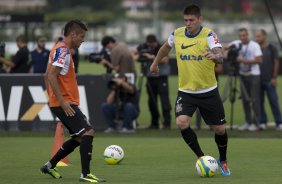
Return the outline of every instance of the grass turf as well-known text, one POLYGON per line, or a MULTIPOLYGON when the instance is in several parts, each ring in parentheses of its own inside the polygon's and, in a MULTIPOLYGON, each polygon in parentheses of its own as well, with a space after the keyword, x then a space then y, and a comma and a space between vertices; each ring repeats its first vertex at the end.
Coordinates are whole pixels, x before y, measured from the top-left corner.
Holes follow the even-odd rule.
MULTIPOLYGON (((94 143, 94 152, 91 164, 97 176, 106 179, 108 184, 161 184, 212 183, 227 183, 231 184, 246 183, 280 183, 281 179, 280 169, 281 165, 281 139, 269 138, 268 139, 238 138, 233 137, 236 132, 230 132, 229 147, 228 155, 230 168, 232 172, 232 177, 222 177, 219 173, 213 178, 199 178, 194 168, 197 159, 181 138, 177 130, 167 131, 141 131, 139 133, 132 135, 111 134, 97 133, 94 143), (106 147, 112 144, 116 144, 121 146, 125 152, 125 158, 120 165, 111 166, 106 164, 103 159, 103 152, 106 147)), ((0 183, 18 184, 43 183, 78 183, 78 179, 80 175, 80 165, 79 152, 77 149, 69 158, 72 164, 67 167, 60 167, 59 170, 64 179, 56 180, 47 175, 43 175, 39 171, 40 166, 45 163, 50 156, 50 152, 53 144, 53 140, 52 136, 41 137, 36 135, 30 136, 10 136, 1 136, 0 146, 1 150, 0 155, 0 183)), ((207 130, 196 131, 200 138, 199 141, 205 153, 217 158, 218 153, 211 132, 207 130)))

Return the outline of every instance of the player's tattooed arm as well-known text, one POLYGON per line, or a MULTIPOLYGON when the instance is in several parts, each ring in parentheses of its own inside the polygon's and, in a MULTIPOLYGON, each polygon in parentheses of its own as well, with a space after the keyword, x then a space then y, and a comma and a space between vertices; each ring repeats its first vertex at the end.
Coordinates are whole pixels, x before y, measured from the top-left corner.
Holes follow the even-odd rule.
POLYGON ((212 60, 217 64, 222 64, 223 62, 223 60, 224 56, 223 51, 221 47, 216 47, 212 49, 212 53, 214 54, 215 58, 212 60))
POLYGON ((209 59, 214 61, 214 63, 218 64, 222 64, 223 62, 224 54, 223 56, 223 51, 221 47, 217 47, 213 48, 213 49, 206 52, 203 56, 207 57, 209 59))

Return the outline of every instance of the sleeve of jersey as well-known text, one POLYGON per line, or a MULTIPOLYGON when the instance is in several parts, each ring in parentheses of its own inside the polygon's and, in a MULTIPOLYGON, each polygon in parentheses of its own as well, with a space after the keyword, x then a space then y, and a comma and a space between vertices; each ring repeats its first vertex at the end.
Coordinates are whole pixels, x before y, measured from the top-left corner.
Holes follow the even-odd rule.
POLYGON ((212 32, 208 34, 208 44, 210 49, 212 49, 216 47, 222 47, 222 46, 216 34, 212 32))
POLYGON ((167 41, 169 46, 172 47, 173 47, 174 43, 174 32, 172 32, 167 41))
POLYGON ((67 58, 68 49, 65 47, 60 47, 56 49, 53 55, 53 59, 52 64, 53 66, 57 66, 63 68, 65 64, 68 57, 67 58))

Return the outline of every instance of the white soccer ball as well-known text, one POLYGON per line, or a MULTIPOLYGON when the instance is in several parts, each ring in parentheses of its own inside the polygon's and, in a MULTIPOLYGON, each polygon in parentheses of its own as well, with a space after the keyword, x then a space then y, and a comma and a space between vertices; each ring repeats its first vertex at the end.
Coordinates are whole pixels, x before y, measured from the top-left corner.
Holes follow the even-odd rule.
POLYGON ((111 145, 107 147, 104 152, 104 160, 105 160, 107 164, 111 165, 115 165, 119 163, 123 160, 124 156, 124 152, 122 148, 120 146, 116 145, 111 145))
POLYGON ((213 177, 218 169, 218 164, 216 159, 210 156, 203 156, 199 158, 196 163, 196 170, 199 176, 204 177, 213 177))

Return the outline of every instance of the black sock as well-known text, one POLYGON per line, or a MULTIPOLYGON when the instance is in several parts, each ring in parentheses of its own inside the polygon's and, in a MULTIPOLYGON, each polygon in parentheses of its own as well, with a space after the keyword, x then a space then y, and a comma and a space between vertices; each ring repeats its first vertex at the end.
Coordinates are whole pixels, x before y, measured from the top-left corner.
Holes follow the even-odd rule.
POLYGON ((204 156, 204 154, 201 149, 197 139, 197 137, 194 131, 189 127, 188 128, 181 130, 181 133, 183 138, 188 145, 193 151, 197 156, 198 158, 202 156, 204 156))
POLYGON ((226 130, 225 129, 225 133, 222 135, 215 134, 215 141, 218 147, 220 158, 219 157, 220 161, 226 161, 227 148, 228 138, 226 130))
POLYGON ((53 169, 60 160, 64 158, 72 152, 75 151, 73 150, 81 144, 73 139, 68 139, 70 140, 67 140, 57 152, 51 159, 49 162, 51 163, 51 169, 53 169))
POLYGON ((81 164, 82 169, 82 173, 84 177, 88 174, 90 173, 90 163, 92 156, 92 148, 93 136, 86 135, 82 137, 80 148, 81 164))

